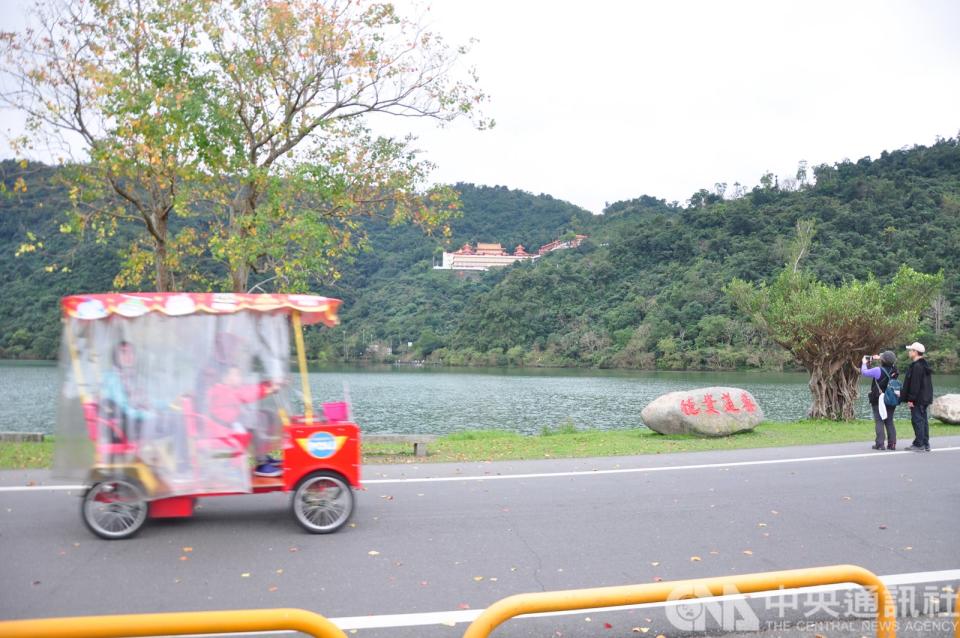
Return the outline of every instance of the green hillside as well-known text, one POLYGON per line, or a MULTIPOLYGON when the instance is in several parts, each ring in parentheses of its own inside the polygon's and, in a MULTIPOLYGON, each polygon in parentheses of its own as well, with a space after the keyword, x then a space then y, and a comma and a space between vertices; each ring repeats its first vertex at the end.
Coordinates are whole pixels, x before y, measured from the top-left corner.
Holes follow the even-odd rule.
MULTIPOLYGON (((308 337, 318 358, 343 357, 343 335, 348 334, 347 357, 361 357, 370 341, 390 336, 395 344, 416 340, 429 328, 445 334, 468 298, 490 285, 489 280, 460 280, 446 273, 434 275, 430 263, 447 246, 459 246, 466 242, 499 241, 512 249, 517 243, 537 247, 571 230, 583 228, 593 217, 589 212, 546 195, 537 196, 503 187, 484 187, 458 183, 465 214, 455 222, 452 237, 446 241, 426 236, 413 226, 392 226, 380 219, 369 219, 364 230, 369 236, 369 248, 354 256, 352 263, 343 264, 343 278, 318 287, 315 292, 344 299, 344 328, 324 334, 313 329, 308 337)), ((0 280, 0 293, 5 301, 0 311, 0 358, 55 358, 59 336, 58 298, 69 293, 113 290, 112 281, 121 261, 116 249, 97 243, 90 237, 78 243, 75 237, 64 235, 58 230, 68 203, 64 190, 56 181, 56 169, 40 165, 21 166, 13 161, 0 162, 0 180, 6 189, 0 196, 0 267, 5 274, 0 280), (18 247, 27 240, 30 232, 43 244, 40 250, 18 254, 18 247), (18 192, 14 185, 21 176, 29 188, 18 192)))
MULTIPOLYGON (((792 362, 732 310, 722 290, 732 277, 766 280, 782 265, 797 219, 816 219, 817 233, 807 267, 825 281, 835 283, 851 277, 889 279, 902 263, 927 273, 944 269, 946 286, 938 313, 930 309, 919 339, 929 346, 933 361, 941 371, 960 369, 960 325, 952 308, 960 307, 960 151, 956 140, 943 140, 932 146, 885 152, 878 158, 814 168, 810 179, 778 181, 767 175, 759 187, 737 196, 700 190, 685 208, 648 196, 612 204, 599 217, 551 197, 503 188, 460 184, 464 217, 455 221, 448 247, 479 241, 496 241, 511 249, 520 242, 529 250, 571 231, 591 236, 579 249, 555 252, 538 261, 487 273, 466 275, 431 269, 442 243, 410 227, 394 227, 373 219, 367 226, 369 249, 343 268, 343 278, 316 291, 345 299, 342 327, 310 332, 308 339, 311 356, 323 360, 404 358, 462 365, 554 365, 683 369, 780 368, 792 362)), ((75 242, 58 234, 58 192, 43 186, 33 174, 29 191, 0 198, 0 265, 8 275, 0 284, 5 303, 0 313, 0 355, 51 357, 56 350, 56 297, 69 291, 109 289, 118 259, 107 248, 75 242), (29 229, 45 240, 45 254, 13 255, 29 229), (56 260, 69 266, 70 272, 45 272, 51 256, 73 252, 56 260)), ((5 162, 2 175, 9 189, 19 167, 5 162)))
POLYGON ((55 168, 32 164, 24 168, 11 161, 0 162, 0 178, 6 189, 0 196, 0 325, 0 358, 56 358, 60 335, 58 298, 78 291, 109 290, 119 262, 113 249, 90 241, 78 244, 73 238, 62 234, 59 229, 67 205, 64 191, 54 180, 55 168), (21 244, 27 241, 30 232, 44 245, 40 251, 17 254, 21 244), (15 191, 14 186, 18 177, 22 177, 28 186, 25 192, 15 191))
POLYGON ((344 269, 343 278, 325 292, 344 300, 341 328, 312 332, 309 339, 311 355, 322 360, 366 358, 375 354, 370 346, 381 345, 404 357, 421 357, 447 342, 463 316, 470 311, 473 300, 496 284, 503 271, 465 277, 450 272, 433 270, 434 260, 439 264, 444 246, 450 249, 467 243, 498 242, 511 251, 520 243, 528 248, 536 248, 569 232, 577 232, 593 227, 593 215, 578 207, 546 195, 534 195, 500 186, 491 187, 457 184, 463 206, 463 216, 452 224, 452 237, 444 244, 410 227, 390 227, 384 222, 369 223, 370 248, 344 269))
POLYGON ((826 282, 837 283, 846 278, 891 277, 902 262, 924 272, 945 271, 946 286, 938 322, 931 310, 919 338, 929 344, 932 359, 942 371, 960 368, 954 308, 960 303, 960 151, 956 140, 944 140, 933 146, 884 153, 878 158, 815 168, 815 185, 791 183, 787 188, 768 176, 764 185, 733 199, 701 191, 689 207, 680 208, 649 196, 618 203, 578 228, 592 236, 580 249, 554 253, 538 261, 487 274, 476 281, 460 280, 453 273, 431 271, 426 260, 378 286, 358 290, 357 304, 346 311, 344 332, 329 334, 326 356, 336 356, 335 338, 348 354, 361 355, 364 346, 378 339, 397 344, 399 336, 416 344, 408 355, 456 365, 583 365, 609 367, 684 369, 779 368, 792 365, 788 357, 733 311, 721 289, 734 277, 755 280, 769 278, 785 261, 785 249, 798 219, 816 219, 818 231, 807 267, 826 282))

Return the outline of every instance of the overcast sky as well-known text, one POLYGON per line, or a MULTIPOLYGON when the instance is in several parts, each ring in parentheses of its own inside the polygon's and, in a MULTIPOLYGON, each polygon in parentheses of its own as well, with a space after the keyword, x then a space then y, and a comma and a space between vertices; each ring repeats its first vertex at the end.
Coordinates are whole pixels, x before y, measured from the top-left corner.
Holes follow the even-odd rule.
MULTIPOLYGON (((503 185, 562 198, 599 213, 606 203, 646 194, 684 202, 695 190, 722 182, 755 185, 765 171, 793 177, 800 159, 815 164, 879 155, 880 151, 956 136, 960 126, 960 0, 848 1, 622 1, 433 0, 425 17, 434 30, 457 42, 473 37, 479 40, 470 58, 480 72, 482 87, 492 96, 487 111, 498 123, 492 131, 477 132, 464 122, 442 129, 404 119, 402 124, 420 136, 420 147, 438 166, 437 181, 503 185)), ((400 0, 399 9, 420 11, 426 3, 400 0)), ((16 119, 4 112, 4 129, 16 129, 16 119)), ((22 0, 0 0, 9 7, 26 5, 22 0)))

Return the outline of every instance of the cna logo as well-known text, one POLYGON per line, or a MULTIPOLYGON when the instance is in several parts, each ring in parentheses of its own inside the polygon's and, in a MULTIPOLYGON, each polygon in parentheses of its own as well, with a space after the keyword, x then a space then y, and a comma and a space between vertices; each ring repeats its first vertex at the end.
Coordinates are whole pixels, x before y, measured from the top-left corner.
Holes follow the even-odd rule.
POLYGON ((343 446, 347 438, 344 436, 335 436, 327 432, 320 431, 313 433, 310 437, 306 438, 297 439, 298 444, 310 455, 316 458, 323 459, 334 456, 343 446))
POLYGON ((683 631, 704 632, 708 627, 708 623, 712 617, 711 625, 715 624, 725 632, 759 631, 759 618, 744 598, 738 596, 739 592, 735 587, 724 585, 721 599, 714 598, 714 592, 704 585, 691 585, 677 587, 667 599, 678 603, 667 607, 666 614, 668 619, 674 627, 683 631))

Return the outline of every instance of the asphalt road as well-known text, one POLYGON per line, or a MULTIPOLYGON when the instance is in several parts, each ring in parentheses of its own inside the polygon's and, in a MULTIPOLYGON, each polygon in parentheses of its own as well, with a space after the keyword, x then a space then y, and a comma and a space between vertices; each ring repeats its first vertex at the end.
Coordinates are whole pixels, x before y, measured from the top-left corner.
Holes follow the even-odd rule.
MULTIPOLYGON (((960 569, 960 438, 937 437, 932 454, 870 452, 868 443, 617 458, 433 465, 367 466, 352 525, 329 537, 304 534, 290 516, 286 494, 207 498, 191 520, 151 521, 135 539, 109 542, 96 539, 82 525, 76 491, 0 491, 0 618, 297 606, 334 618, 454 611, 464 617, 507 595, 524 592, 628 584, 847 563, 858 564, 882 575, 960 569)), ((676 636, 659 611, 643 610, 523 620, 502 627, 497 636, 640 635, 639 629, 676 636)), ((359 629, 360 636, 460 636, 466 625, 450 627, 429 618, 408 629, 359 629)), ((0 486, 45 485, 45 472, 0 472, 0 486)))

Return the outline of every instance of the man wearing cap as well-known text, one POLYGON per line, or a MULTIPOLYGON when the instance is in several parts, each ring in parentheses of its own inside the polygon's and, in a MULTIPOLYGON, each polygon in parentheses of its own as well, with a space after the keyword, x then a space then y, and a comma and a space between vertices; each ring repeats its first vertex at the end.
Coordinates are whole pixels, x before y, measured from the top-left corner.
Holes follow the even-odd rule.
POLYGON ((915 433, 915 438, 912 445, 906 449, 910 451, 930 451, 929 438, 929 427, 927 411, 928 406, 933 402, 932 371, 924 356, 925 352, 925 346, 917 341, 906 347, 909 356, 912 361, 906 372, 900 395, 901 402, 906 401, 910 409, 912 425, 915 433))

